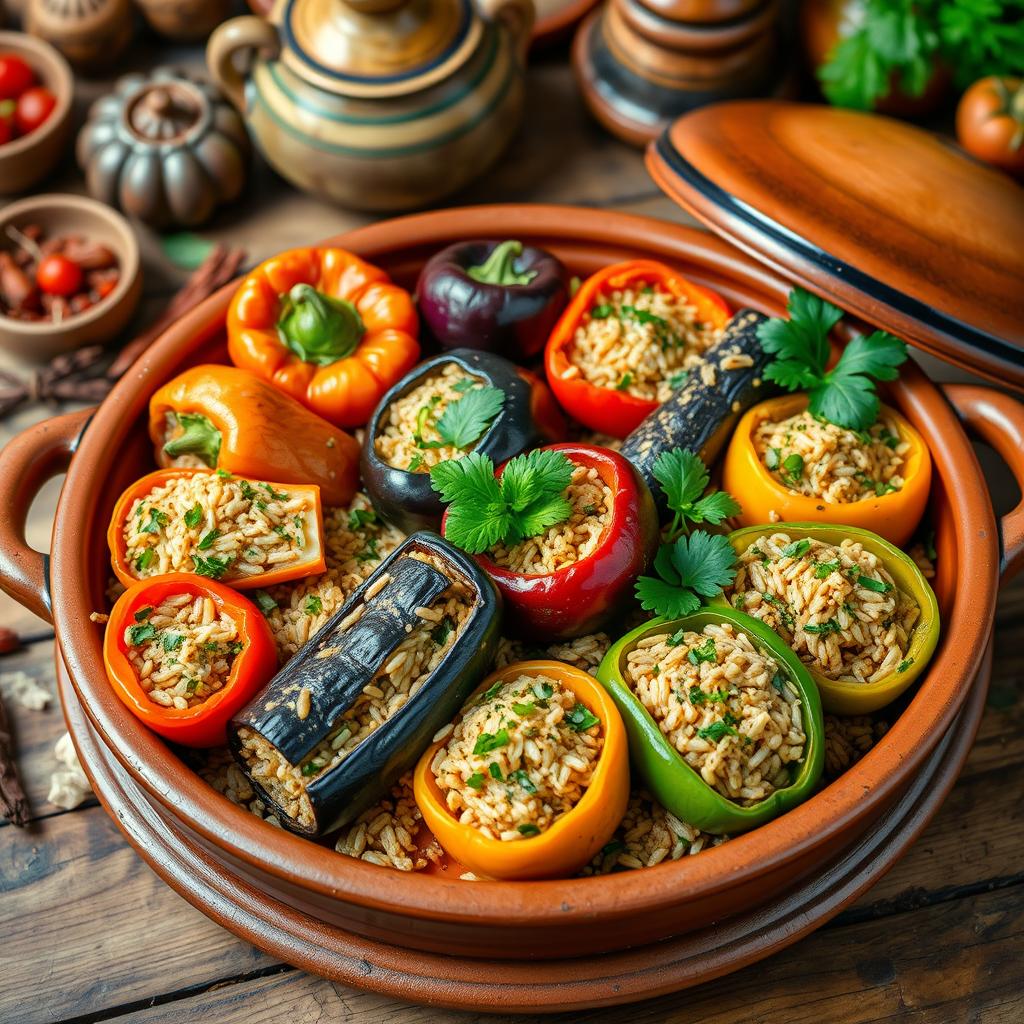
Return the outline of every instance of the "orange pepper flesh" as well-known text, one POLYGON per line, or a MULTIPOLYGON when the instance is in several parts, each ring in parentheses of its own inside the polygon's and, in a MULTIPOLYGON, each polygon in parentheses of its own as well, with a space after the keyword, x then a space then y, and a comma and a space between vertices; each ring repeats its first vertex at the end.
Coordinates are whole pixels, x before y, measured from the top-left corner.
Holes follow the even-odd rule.
POLYGON ((432 759, 447 740, 434 742, 421 757, 414 771, 414 796, 426 824, 448 854, 473 872, 499 879, 529 879, 573 876, 608 842, 625 813, 629 795, 629 768, 625 727, 614 701, 593 676, 562 662, 539 660, 515 663, 490 674, 469 700, 498 682, 508 682, 523 674, 553 678, 568 688, 602 723, 603 746, 590 783, 578 804, 539 835, 509 842, 489 838, 473 826, 461 824, 448 809, 431 768, 432 759))
POLYGON ((262 263, 243 280, 230 305, 227 317, 228 351, 233 364, 263 376, 323 418, 342 428, 364 426, 385 391, 411 369, 419 358, 418 319, 410 294, 391 282, 384 271, 339 248, 306 248, 286 251, 262 263), (283 303, 292 288, 299 284, 308 285, 332 299, 349 301, 361 320, 363 332, 352 352, 324 366, 303 360, 284 343, 278 329, 283 303))
MULTIPOLYGON (((135 500, 176 479, 186 478, 199 473, 213 473, 213 470, 173 468, 154 471, 134 482, 118 498, 108 528, 107 537, 113 571, 120 582, 129 587, 140 581, 132 570, 124 535, 124 524, 135 500)), ((241 577, 230 581, 226 584, 237 590, 257 589, 284 582, 321 574, 326 570, 326 560, 322 505, 319 488, 314 485, 295 485, 286 483, 252 480, 253 483, 266 482, 275 490, 286 489, 312 492, 315 513, 317 537, 316 551, 306 558, 252 577, 241 577)), ((144 582, 163 578, 158 576, 146 576, 144 582)), ((184 573, 186 577, 193 578, 192 574, 184 573)))
POLYGON ((793 493, 771 474, 756 451, 753 438, 758 426, 766 420, 781 421, 804 411, 809 403, 806 394, 791 394, 767 400, 752 407, 740 420, 726 450, 722 467, 722 488, 735 496, 743 509, 736 519, 741 527, 770 523, 784 529, 784 522, 815 522, 825 525, 844 525, 870 530, 901 548, 913 535, 926 509, 930 491, 932 468, 930 453, 922 437, 904 417, 886 405, 881 410, 894 420, 901 438, 911 443, 902 474, 905 482, 900 490, 879 496, 873 495, 850 503, 828 503, 818 498, 793 493))
POLYGON ((189 574, 178 573, 134 582, 118 600, 111 611, 104 638, 104 660, 109 681, 117 697, 149 728, 172 741, 195 747, 208 747, 225 744, 227 723, 262 687, 277 670, 277 655, 271 631, 259 609, 244 596, 224 585, 189 574), (135 624, 135 612, 147 606, 155 606, 168 597, 183 593, 211 598, 219 610, 231 616, 237 624, 244 648, 235 658, 224 686, 194 708, 182 709, 163 707, 150 699, 140 684, 138 675, 128 656, 124 634, 126 627, 135 624))
POLYGON ((157 463, 168 468, 171 458, 163 451, 167 413, 204 415, 222 436, 216 467, 240 476, 291 484, 317 484, 328 506, 347 505, 358 487, 359 445, 352 436, 318 416, 253 372, 223 365, 201 365, 184 371, 154 393, 149 405, 149 434, 154 444, 157 463))
POLYGON ((645 417, 659 407, 659 402, 591 383, 580 374, 573 375, 569 352, 577 329, 591 309, 615 292, 635 286, 655 284, 696 308, 699 319, 718 329, 723 329, 732 312, 724 299, 711 291, 688 281, 667 265, 654 260, 633 260, 603 268, 585 281, 567 307, 552 332, 545 350, 545 368, 549 384, 559 402, 571 416, 593 430, 623 438, 633 431, 645 417))

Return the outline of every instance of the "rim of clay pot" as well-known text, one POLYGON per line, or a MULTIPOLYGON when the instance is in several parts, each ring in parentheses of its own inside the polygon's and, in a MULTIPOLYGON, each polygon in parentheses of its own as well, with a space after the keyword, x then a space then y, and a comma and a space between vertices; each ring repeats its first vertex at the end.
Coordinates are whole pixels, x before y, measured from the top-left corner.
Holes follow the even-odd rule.
POLYGON ((76 222, 89 219, 106 225, 117 240, 113 247, 119 263, 119 280, 113 291, 84 312, 71 315, 59 325, 47 320, 26 321, 3 317, 0 321, 0 334, 19 335, 25 338, 44 338, 51 341, 65 335, 77 334, 81 329, 108 315, 129 298, 141 271, 140 249, 134 231, 122 215, 99 201, 83 196, 61 193, 46 193, 18 200, 0 209, 0 239, 6 225, 31 220, 36 213, 45 212, 47 221, 64 211, 70 213, 72 227, 79 226, 76 222))
MULTIPOLYGON (((910 364, 891 393, 894 402, 931 443, 938 485, 949 507, 942 526, 955 534, 957 561, 972 570, 956 577, 956 598, 946 615, 944 634, 957 642, 941 644, 915 696, 879 745, 831 785, 786 815, 704 854, 643 871, 580 879, 533 882, 464 882, 387 870, 349 858, 269 825, 208 787, 127 711, 107 686, 101 655, 101 633, 90 621, 94 577, 105 525, 95 521, 102 480, 146 408, 150 394, 219 331, 233 287, 228 285, 165 333, 111 392, 83 437, 62 491, 55 525, 50 576, 57 638, 74 686, 102 740, 136 780, 189 827, 234 858, 321 897, 403 916, 493 927, 594 922, 604 916, 635 916, 663 905, 728 890, 742 871, 747 880, 809 853, 885 805, 907 783, 951 724, 982 664, 993 613, 998 577, 998 533, 981 468, 952 408, 916 365, 910 364)), ((729 294, 746 294, 767 308, 781 311, 789 285, 721 240, 700 231, 631 215, 569 207, 510 205, 446 210, 383 221, 333 240, 407 278, 432 251, 463 238, 509 236, 533 244, 585 250, 590 260, 610 261, 644 255, 684 264, 693 280, 729 294)))
POLYGON ((43 85, 54 93, 56 104, 50 115, 38 129, 0 146, 0 167, 5 159, 28 153, 58 132, 64 131, 71 109, 74 90, 73 74, 67 61, 56 48, 44 40, 24 32, 10 31, 0 31, 0 52, 8 52, 24 58, 30 65, 43 85))

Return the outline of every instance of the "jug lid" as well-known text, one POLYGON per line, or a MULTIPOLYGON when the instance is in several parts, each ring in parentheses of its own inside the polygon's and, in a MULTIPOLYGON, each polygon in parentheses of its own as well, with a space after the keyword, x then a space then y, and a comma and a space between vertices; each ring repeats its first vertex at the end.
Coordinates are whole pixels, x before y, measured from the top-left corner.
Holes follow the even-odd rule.
POLYGON ((1024 389, 1024 190, 1005 175, 974 161, 950 141, 908 124, 877 115, 817 105, 759 100, 721 103, 696 110, 677 119, 647 150, 647 167, 664 192, 717 233, 793 281, 864 320, 946 360, 1004 384, 1024 389))
POLYGON ((275 15, 282 41, 282 58, 296 73, 319 88, 355 97, 386 98, 425 88, 452 75, 477 48, 484 27, 470 0, 287 0, 275 15))

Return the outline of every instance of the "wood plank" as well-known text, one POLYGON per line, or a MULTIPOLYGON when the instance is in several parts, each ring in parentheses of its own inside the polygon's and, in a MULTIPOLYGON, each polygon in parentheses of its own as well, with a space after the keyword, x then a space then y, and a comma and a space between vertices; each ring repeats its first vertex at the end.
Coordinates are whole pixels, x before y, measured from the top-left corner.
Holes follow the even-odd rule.
POLYGON ((27 831, 7 828, 0 843, 0 933, 5 939, 0 945, 0 1020, 31 1024, 67 1019, 81 1013, 100 1013, 109 1008, 176 988, 205 987, 219 980, 267 967, 275 961, 214 924, 170 889, 135 854, 100 807, 46 819, 27 831), (45 997, 26 999, 26 993, 39 993, 40 974, 46 974, 45 997))
MULTIPOLYGON (((1024 884, 1003 892, 986 894, 904 915, 895 927, 890 919, 824 930, 751 969, 686 992, 629 1007, 554 1016, 546 1020, 592 1024, 628 1020, 633 1024, 748 1024, 770 1020, 798 1024, 818 1024, 822 1021, 864 1024, 896 1020, 918 1024, 948 1024, 971 1021, 1005 1024, 1023 1019, 1024 1000, 1018 969, 1024 952, 1024 884)), ((272 1024, 310 1024, 330 1020, 372 1024, 401 1020, 403 1024, 468 1024, 475 1021, 512 1024, 529 1018, 458 1013, 403 1004, 377 995, 359 992, 296 971, 229 984, 154 1006, 132 1010, 116 1019, 124 1024, 272 1024)))

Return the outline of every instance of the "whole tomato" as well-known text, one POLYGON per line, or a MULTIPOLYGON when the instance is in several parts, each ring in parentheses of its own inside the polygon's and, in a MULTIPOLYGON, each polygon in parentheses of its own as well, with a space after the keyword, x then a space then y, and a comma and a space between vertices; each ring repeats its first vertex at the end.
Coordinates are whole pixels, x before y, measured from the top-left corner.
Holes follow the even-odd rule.
POLYGON ((15 121, 19 133, 25 135, 36 130, 49 118, 56 105, 56 98, 49 90, 43 87, 33 87, 22 93, 18 98, 15 114, 15 121))
POLYGON ((21 58, 13 54, 0 54, 0 100, 15 99, 35 84, 35 75, 30 66, 21 58))
POLYGON ((83 274, 79 265, 61 254, 51 254, 40 262, 36 272, 36 283, 42 291, 50 295, 66 297, 72 296, 82 288, 83 274))
POLYGON ((991 76, 975 82, 964 94, 958 106, 956 118, 957 136, 963 148, 980 160, 999 168, 1018 178, 1024 178, 1024 83, 1020 78, 991 76))

